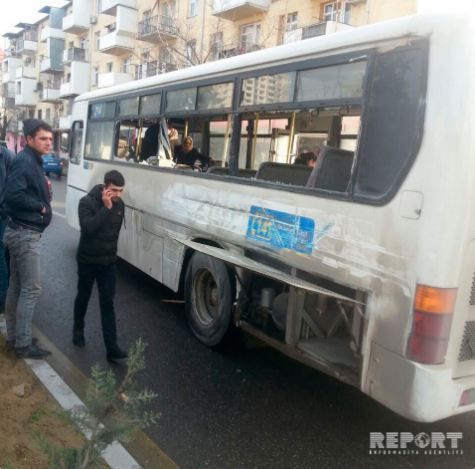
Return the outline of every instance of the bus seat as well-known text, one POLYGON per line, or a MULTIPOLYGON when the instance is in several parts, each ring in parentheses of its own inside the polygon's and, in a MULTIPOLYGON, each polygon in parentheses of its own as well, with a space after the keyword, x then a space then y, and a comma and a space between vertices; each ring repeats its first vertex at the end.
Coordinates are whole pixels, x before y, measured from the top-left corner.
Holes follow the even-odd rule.
POLYGON ((208 168, 207 173, 211 173, 217 175, 227 175, 228 173, 228 168, 226 167, 216 166, 212 166, 208 168))
POLYGON ((247 169, 243 168, 238 170, 238 177, 247 178, 252 178, 256 176, 256 170, 251 169, 247 169))
POLYGON ((263 162, 259 167, 256 174, 256 179, 268 181, 278 182, 286 184, 290 184, 304 187, 312 171, 312 167, 273 162, 263 162))
MULTIPOLYGON (((207 171, 207 173, 210 173, 218 175, 228 175, 228 168, 224 167, 216 166, 211 166, 207 171)), ((238 172, 237 177, 247 178, 251 178, 256 176, 256 170, 248 169, 239 169, 238 172)))
POLYGON ((316 188, 341 192, 346 192, 350 178, 354 155, 354 152, 346 150, 324 146, 318 156, 317 162, 308 180, 306 186, 316 188))

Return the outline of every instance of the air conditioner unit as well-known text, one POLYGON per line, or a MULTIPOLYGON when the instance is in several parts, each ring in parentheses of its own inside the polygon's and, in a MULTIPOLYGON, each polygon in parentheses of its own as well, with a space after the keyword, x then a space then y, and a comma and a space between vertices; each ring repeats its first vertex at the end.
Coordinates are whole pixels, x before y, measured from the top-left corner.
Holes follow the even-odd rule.
POLYGON ((91 16, 90 19, 90 24, 95 25, 93 24, 97 24, 97 16, 91 16))

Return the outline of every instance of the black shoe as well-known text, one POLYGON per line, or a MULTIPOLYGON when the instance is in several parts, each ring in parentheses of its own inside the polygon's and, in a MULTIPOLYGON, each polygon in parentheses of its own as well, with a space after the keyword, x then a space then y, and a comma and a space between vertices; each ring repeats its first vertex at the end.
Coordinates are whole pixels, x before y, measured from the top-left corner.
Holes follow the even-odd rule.
POLYGON ((84 334, 83 330, 78 330, 74 329, 73 332, 73 340, 72 340, 74 345, 81 348, 85 347, 85 341, 84 334))
MULTIPOLYGON (((15 350, 15 345, 16 341, 14 340, 6 340, 6 347, 8 351, 12 351, 15 350)), ((32 344, 35 345, 37 344, 38 340, 36 337, 32 337, 32 344)))
POLYGON ((107 350, 107 360, 110 361, 119 360, 128 358, 128 354, 117 346, 115 347, 107 350))
POLYGON ((30 346, 19 348, 15 347, 15 351, 18 358, 25 358, 38 359, 42 358, 51 354, 51 352, 47 350, 39 348, 36 344, 31 344, 30 346))

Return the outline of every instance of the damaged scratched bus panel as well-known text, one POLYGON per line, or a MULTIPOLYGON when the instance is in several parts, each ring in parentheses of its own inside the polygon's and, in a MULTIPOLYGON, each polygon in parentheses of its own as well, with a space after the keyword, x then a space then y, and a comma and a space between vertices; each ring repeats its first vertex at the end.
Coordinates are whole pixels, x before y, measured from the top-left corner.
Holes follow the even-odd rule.
POLYGON ((403 416, 420 421, 432 421, 475 409, 475 211, 466 201, 472 199, 475 175, 471 131, 475 109, 465 104, 473 99, 474 48, 472 19, 456 15, 408 17, 296 42, 83 94, 74 101, 67 197, 67 221, 77 228, 77 202, 113 166, 122 172, 127 182, 125 222, 119 241, 119 256, 173 290, 184 292, 186 316, 191 332, 206 346, 215 346, 226 340, 235 326, 294 359, 352 385, 403 416))

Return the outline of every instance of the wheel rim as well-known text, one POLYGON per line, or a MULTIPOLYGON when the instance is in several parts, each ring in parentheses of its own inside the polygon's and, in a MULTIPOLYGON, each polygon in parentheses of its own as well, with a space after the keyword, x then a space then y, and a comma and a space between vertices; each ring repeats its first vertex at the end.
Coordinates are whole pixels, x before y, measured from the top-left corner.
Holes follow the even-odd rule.
POLYGON ((214 278, 210 271, 206 269, 201 269, 195 274, 193 281, 193 296, 196 312, 200 322, 204 325, 208 325, 218 318, 219 314, 219 292, 218 287, 214 278))

